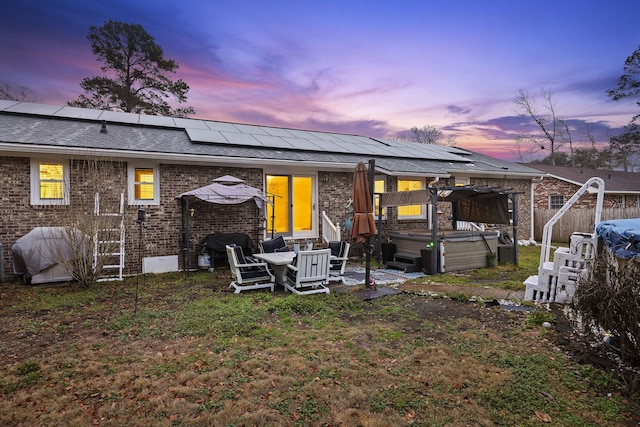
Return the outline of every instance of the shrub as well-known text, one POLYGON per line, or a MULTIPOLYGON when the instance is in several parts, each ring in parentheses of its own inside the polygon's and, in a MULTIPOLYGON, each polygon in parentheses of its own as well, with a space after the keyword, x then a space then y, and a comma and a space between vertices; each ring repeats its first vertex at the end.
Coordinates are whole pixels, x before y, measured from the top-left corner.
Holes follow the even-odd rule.
POLYGON ((622 360, 634 366, 640 366, 640 260, 636 258, 625 260, 616 259, 607 247, 592 263, 589 275, 580 279, 576 288, 572 304, 585 336, 593 341, 602 341, 601 334, 608 333, 613 337, 611 343, 619 353, 622 360))

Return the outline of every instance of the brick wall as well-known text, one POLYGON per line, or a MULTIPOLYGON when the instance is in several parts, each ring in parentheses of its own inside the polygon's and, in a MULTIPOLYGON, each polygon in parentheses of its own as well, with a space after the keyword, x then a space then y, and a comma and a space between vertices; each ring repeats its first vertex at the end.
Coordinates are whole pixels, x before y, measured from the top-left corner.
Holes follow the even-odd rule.
MULTIPOLYGON (((13 264, 11 245, 19 238, 38 226, 66 226, 71 218, 76 214, 89 215, 93 213, 95 191, 99 188, 103 211, 116 209, 119 194, 127 189, 126 162, 92 162, 72 161, 70 169, 70 204, 66 206, 30 206, 30 159, 22 157, 0 157, 0 181, 3 185, 0 194, 0 242, 3 246, 5 279, 13 279, 13 264)), ((183 229, 181 202, 176 197, 184 192, 208 185, 216 178, 228 174, 245 180, 248 185, 262 189, 263 170, 256 168, 214 167, 162 164, 160 168, 160 206, 143 206, 147 214, 147 224, 141 228, 137 221, 137 213, 140 206, 128 204, 125 198, 125 221, 126 237, 125 274, 139 273, 141 269, 140 254, 144 257, 178 255, 179 267, 183 269, 182 244, 183 229)), ((251 202, 234 205, 222 205, 199 201, 190 205, 194 210, 194 216, 189 218, 191 233, 191 247, 190 268, 196 268, 200 243, 207 234, 239 232, 248 234, 256 247, 263 233, 258 229, 262 224, 256 204, 251 202)), ((332 221, 340 224, 344 239, 351 239, 344 225, 344 221, 353 217, 352 206, 347 205, 352 196, 353 172, 332 173, 318 172, 318 224, 321 229, 320 213, 324 210, 332 221)), ((472 184, 508 187, 526 194, 518 196, 520 228, 527 228, 518 235, 527 239, 531 213, 528 206, 529 194, 528 181, 485 180, 474 180, 472 184)), ((396 209, 390 208, 381 234, 384 242, 390 230, 425 227, 424 220, 398 221, 396 209)), ((397 179, 388 176, 386 191, 396 191, 397 179)), ((362 254, 362 245, 353 245, 351 255, 362 254)), ((440 216, 442 228, 448 228, 446 213, 440 216)), ((442 180, 438 185, 452 185, 453 181, 442 180)), ((314 243, 323 245, 319 237, 314 243)), ((448 204, 441 204, 446 211, 448 204)))
MULTIPOLYGON (((540 180, 534 181, 534 208, 538 208, 549 209, 549 197, 552 195, 562 195, 565 203, 580 189, 581 185, 574 184, 551 177, 545 177, 540 180)), ((582 208, 595 208, 598 195, 585 193, 574 203, 573 208, 579 209, 582 208)), ((618 207, 618 195, 605 194, 603 204, 603 208, 611 208, 618 207)), ((637 207, 637 197, 631 196, 626 199, 626 207, 637 207)))
MULTIPOLYGON (((177 255, 182 269, 182 217, 180 200, 175 198, 182 193, 210 184, 214 178, 229 174, 245 180, 251 186, 262 188, 262 169, 245 169, 181 165, 160 165, 160 206, 141 206, 147 211, 147 224, 141 230, 137 220, 137 213, 140 206, 129 205, 126 200, 127 177, 126 172, 126 163, 106 162, 102 164, 102 173, 96 173, 93 166, 87 167, 86 162, 72 161, 70 167, 70 204, 66 206, 30 206, 30 158, 0 157, 0 163, 2 190, 0 194, 0 242, 3 246, 5 281, 14 278, 11 246, 16 240, 38 226, 66 226, 75 215, 93 215, 95 188, 100 192, 102 211, 113 211, 118 209, 117 201, 120 193, 125 191, 125 223, 126 237, 125 274, 135 274, 141 271, 140 252, 140 235, 142 234, 142 257, 177 255)), ((209 233, 243 232, 249 234, 257 245, 258 210, 255 203, 249 202, 236 205, 221 205, 200 201, 193 204, 194 215, 191 219, 192 246, 191 267, 196 268, 200 241, 209 233)))

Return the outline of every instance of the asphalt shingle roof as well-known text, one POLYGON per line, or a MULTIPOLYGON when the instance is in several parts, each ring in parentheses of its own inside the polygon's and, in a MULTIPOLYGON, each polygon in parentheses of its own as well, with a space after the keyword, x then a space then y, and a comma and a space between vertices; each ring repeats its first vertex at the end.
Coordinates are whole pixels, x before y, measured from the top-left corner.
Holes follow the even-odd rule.
POLYGON ((208 120, 175 118, 27 103, 0 100, 0 143, 23 145, 25 153, 32 146, 66 149, 99 151, 103 154, 138 156, 146 158, 163 155, 172 155, 212 162, 220 158, 244 160, 251 160, 255 163, 296 162, 333 165, 342 164, 348 167, 371 158, 376 160, 376 168, 392 174, 415 174, 429 176, 448 176, 453 172, 466 172, 480 174, 506 176, 538 176, 539 172, 526 166, 488 157, 461 148, 431 145, 354 135, 221 122, 208 120), (99 132, 105 120, 107 133, 99 132))
POLYGON ((573 168, 565 166, 556 166, 541 164, 527 164, 526 166, 548 174, 556 178, 578 185, 582 185, 589 179, 593 177, 599 177, 603 179, 605 183, 605 192, 622 192, 626 193, 633 192, 640 192, 640 174, 633 172, 628 172, 612 170, 604 170, 584 168, 573 168))

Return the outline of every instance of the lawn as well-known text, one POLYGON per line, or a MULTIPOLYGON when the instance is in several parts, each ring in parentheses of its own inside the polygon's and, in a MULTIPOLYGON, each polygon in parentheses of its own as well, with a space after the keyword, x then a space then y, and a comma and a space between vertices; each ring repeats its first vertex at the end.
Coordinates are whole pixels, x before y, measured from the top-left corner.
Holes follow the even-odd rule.
MULTIPOLYGON (((122 282, 106 282, 84 289, 77 286, 25 287, 16 282, 0 285, 0 355, 4 363, 0 369, 0 425, 207 426, 482 426, 503 425, 624 426, 638 423, 638 397, 628 391, 632 388, 604 370, 579 362, 558 345, 558 331, 541 327, 543 321, 557 322, 555 315, 541 307, 532 312, 510 311, 483 303, 406 293, 362 302, 353 289, 328 295, 296 296, 282 292, 254 291, 237 295, 229 292, 229 269, 219 268, 214 273, 170 274, 129 278, 122 282)), ((511 268, 506 280, 515 281, 515 274, 530 274, 527 267, 494 267, 494 273, 511 268)), ((484 280, 469 273, 469 283, 484 280)))
POLYGON ((518 248, 518 265, 512 264, 501 264, 491 268, 485 268, 469 270, 429 276, 423 279, 425 281, 431 281, 446 284, 468 286, 487 286, 515 291, 520 290, 525 291, 524 281, 531 275, 537 274, 539 264, 540 248, 536 246, 523 246, 518 248))

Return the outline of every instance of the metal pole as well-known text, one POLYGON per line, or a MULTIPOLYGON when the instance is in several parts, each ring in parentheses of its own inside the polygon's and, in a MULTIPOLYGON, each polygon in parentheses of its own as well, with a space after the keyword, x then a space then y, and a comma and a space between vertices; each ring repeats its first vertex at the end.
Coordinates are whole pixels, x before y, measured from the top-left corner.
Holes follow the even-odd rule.
MULTIPOLYGON (((365 243, 365 262, 366 266, 365 273, 365 287, 369 288, 371 284, 370 275, 371 253, 371 238, 372 237, 368 236, 365 243)), ((375 172, 375 160, 371 159, 369 160, 368 175, 368 179, 369 189, 371 200, 373 206, 373 192, 375 172)), ((371 212, 367 215, 373 215, 373 212, 371 212)))
POLYGON ((432 222, 431 226, 432 236, 432 242, 433 246, 431 260, 431 268, 432 274, 439 274, 438 267, 439 252, 438 231, 438 192, 437 188, 430 188, 430 193, 432 205, 432 222))
POLYGON ((513 243, 514 247, 513 248, 514 263, 517 267, 519 262, 518 257, 518 217, 517 213, 518 207, 516 202, 517 196, 516 194, 511 194, 512 204, 512 208, 513 214, 512 212, 513 243))

